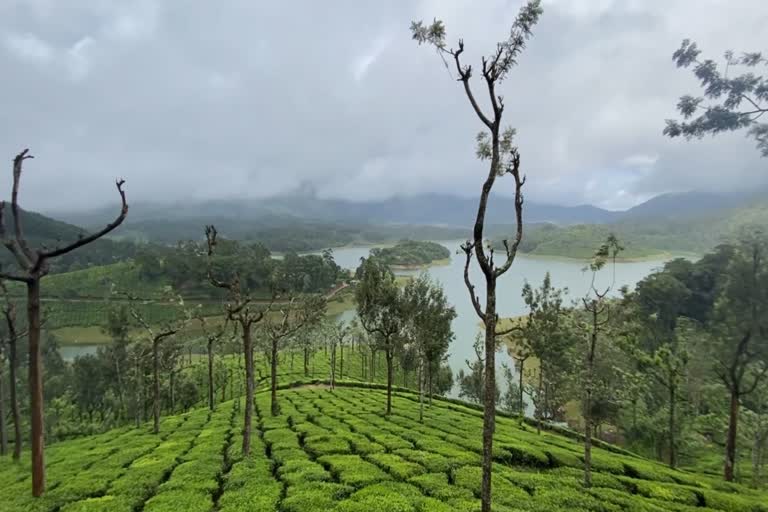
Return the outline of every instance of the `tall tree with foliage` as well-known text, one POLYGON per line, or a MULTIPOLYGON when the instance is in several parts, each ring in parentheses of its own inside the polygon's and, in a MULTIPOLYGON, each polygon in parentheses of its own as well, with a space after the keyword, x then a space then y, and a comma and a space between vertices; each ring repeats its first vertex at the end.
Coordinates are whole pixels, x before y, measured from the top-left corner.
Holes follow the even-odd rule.
MULTIPOLYGON (((271 307, 272 302, 265 307, 254 305, 248 287, 243 287, 238 268, 225 268, 227 277, 217 277, 213 259, 218 243, 218 233, 213 224, 205 227, 208 262, 208 279, 213 286, 228 291, 228 301, 225 305, 225 309, 228 319, 239 326, 242 339, 242 347, 245 360, 244 368, 246 391, 246 404, 244 414, 244 419, 242 449, 243 456, 250 456, 253 412, 255 406, 254 401, 255 388, 254 363, 252 336, 253 327, 264 318, 265 311, 271 307)), ((272 296, 274 302, 274 292, 272 296)))
POLYGON ((111 338, 111 343, 105 347, 99 349, 99 355, 108 361, 109 368, 108 373, 109 378, 107 384, 118 399, 118 420, 128 415, 125 394, 128 388, 127 383, 127 374, 130 364, 128 351, 131 340, 129 334, 130 324, 130 315, 127 308, 123 303, 109 308, 107 316, 107 326, 101 330, 111 338))
MULTIPOLYGON (((652 274, 638 283, 634 296, 639 308, 630 311, 636 314, 635 320, 641 330, 632 351, 639 364, 640 369, 651 376, 663 389, 668 410, 668 425, 667 429, 669 465, 673 468, 678 466, 678 451, 676 435, 679 428, 678 419, 678 404, 681 400, 681 387, 685 381, 689 359, 688 343, 695 328, 689 321, 681 323, 678 319, 690 297, 690 290, 673 275, 661 272, 652 274)), ((631 325, 633 319, 626 319, 626 324, 631 325)))
MULTIPOLYGON (((378 344, 385 352, 387 367, 387 394, 386 415, 391 414, 391 405, 392 383, 394 374, 393 361, 396 350, 402 343, 408 316, 404 307, 404 303, 400 289, 395 281, 395 277, 387 264, 374 257, 363 258, 358 270, 359 280, 355 290, 355 299, 357 307, 358 316, 363 327, 369 334, 375 337, 378 344)), ((371 369, 374 369, 374 354, 371 353, 371 369)))
POLYGON ((693 68, 694 75, 698 78, 703 89, 703 96, 683 95, 677 105, 683 120, 667 120, 664 134, 671 137, 701 138, 706 135, 713 135, 723 132, 742 130, 746 129, 748 135, 756 140, 758 149, 764 157, 768 157, 768 122, 759 121, 768 110, 768 77, 756 75, 751 69, 768 66, 768 59, 759 52, 744 53, 739 57, 732 51, 727 51, 724 56, 724 69, 719 69, 716 61, 709 59, 701 60, 701 51, 695 42, 685 38, 678 50, 674 52, 673 59, 679 68, 693 68), (739 74, 733 74, 733 70, 745 68, 749 71, 739 74))
POLYGON ((542 419, 553 419, 554 415, 553 411, 559 408, 559 401, 555 399, 565 377, 569 374, 570 358, 570 343, 573 339, 562 325, 565 320, 563 304, 563 295, 568 290, 561 290, 552 286, 550 274, 547 272, 540 287, 534 289, 527 281, 524 285, 522 295, 528 311, 525 321, 521 322, 521 331, 517 334, 526 340, 525 345, 539 361, 534 395, 539 431, 542 419))
POLYGON ((583 397, 582 412, 585 425, 584 448, 584 483, 586 487, 591 487, 592 483, 591 464, 591 452, 594 421, 599 404, 592 400, 595 392, 595 368, 597 357, 598 341, 609 320, 606 316, 609 308, 607 298, 615 283, 615 264, 617 256, 623 249, 615 235, 610 235, 606 241, 598 249, 588 267, 592 274, 592 278, 588 295, 582 301, 587 317, 588 342, 584 360, 583 397), (595 283, 597 274, 610 260, 613 264, 614 270, 614 278, 609 286, 599 290, 595 283))
POLYGON ((714 326, 712 353, 716 373, 728 390, 730 396, 729 417, 725 451, 724 474, 725 481, 732 481, 734 477, 739 411, 742 400, 757 389, 768 373, 768 242, 760 233, 743 237, 726 270, 725 282, 715 306, 713 328, 714 326))
MULTIPOLYGON (((459 396, 471 402, 482 404, 486 403, 486 381, 485 374, 486 368, 483 337, 478 332, 473 347, 475 354, 475 360, 465 360, 468 372, 460 368, 457 378, 459 389, 459 396)), ((500 396, 498 384, 494 381, 494 407, 500 400, 500 396)))
POLYGON ((501 125, 505 104, 497 89, 517 63, 535 26, 543 12, 540 0, 531 0, 524 5, 512 24, 508 37, 497 44, 495 50, 481 61, 481 73, 486 85, 491 112, 485 111, 477 100, 471 86, 473 66, 463 64, 464 42, 460 38, 457 49, 447 48, 445 25, 437 19, 427 26, 421 21, 411 23, 412 38, 420 44, 431 44, 444 60, 448 58, 454 62, 456 72, 469 102, 483 126, 483 130, 477 134, 477 155, 480 160, 489 161, 489 170, 482 187, 472 238, 462 245, 466 258, 464 277, 474 309, 485 326, 485 392, 483 436, 483 473, 481 490, 482 512, 491 512, 491 485, 493 432, 495 428, 495 363, 496 337, 505 334, 497 329, 498 320, 496 300, 496 281, 509 270, 514 260, 523 235, 523 200, 522 187, 525 180, 520 171, 520 152, 514 144, 515 129, 501 125), (510 174, 515 182, 515 204, 516 232, 512 240, 504 240, 505 256, 500 265, 495 265, 493 249, 486 249, 484 234, 486 210, 491 191, 497 179, 510 174), (469 266, 474 255, 485 280, 485 306, 484 309, 469 276, 469 266))
POLYGON ((25 283, 27 291, 27 313, 29 360, 29 375, 31 426, 32 490, 34 497, 41 496, 45 489, 43 386, 43 369, 40 338, 41 324, 40 290, 42 278, 48 273, 50 262, 57 257, 63 256, 91 243, 106 235, 122 224, 128 213, 128 206, 123 188, 124 180, 116 180, 116 187, 121 199, 121 207, 118 216, 110 223, 100 230, 91 234, 80 236, 76 241, 52 248, 32 248, 24 234, 18 199, 20 181, 24 161, 34 157, 25 149, 13 159, 13 181, 11 197, 11 211, 13 219, 13 236, 8 234, 5 223, 5 201, 0 202, 0 239, 13 256, 17 267, 17 272, 0 272, 0 278, 25 283))
POLYGON ((446 294, 440 284, 432 281, 427 273, 421 273, 418 277, 409 281, 404 288, 403 297, 406 312, 410 314, 408 325, 409 337, 418 357, 419 379, 418 385, 420 397, 420 419, 423 418, 423 404, 425 387, 430 398, 433 393, 433 382, 434 374, 438 372, 442 362, 454 337, 451 325, 456 315, 454 307, 449 304, 446 294))

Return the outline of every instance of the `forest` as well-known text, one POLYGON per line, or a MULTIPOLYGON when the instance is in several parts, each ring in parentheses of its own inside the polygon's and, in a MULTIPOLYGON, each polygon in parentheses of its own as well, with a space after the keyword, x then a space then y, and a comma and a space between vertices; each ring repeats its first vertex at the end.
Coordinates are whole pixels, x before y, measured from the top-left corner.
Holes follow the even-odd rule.
POLYGON ((392 247, 380 248, 373 248, 370 255, 391 266, 402 267, 415 267, 427 265, 439 260, 444 260, 450 257, 450 252, 442 245, 438 243, 427 241, 401 240, 392 247))
MULTIPOLYGON (((718 217, 596 224, 525 223, 527 181, 537 179, 537 169, 523 157, 530 142, 507 124, 520 105, 502 94, 544 17, 542 0, 527 0, 511 18, 507 34, 478 58, 473 40, 449 39, 441 18, 407 24, 412 46, 427 47, 449 76, 447 87, 459 98, 473 122, 478 194, 466 227, 348 224, 291 220, 277 226, 255 209, 232 212, 255 218, 179 215, 165 225, 145 217, 133 222, 126 179, 114 180, 113 211, 87 230, 21 208, 26 189, 36 190, 34 152, 20 148, 10 164, 8 200, 0 202, 0 312, 0 508, 4 512, 368 512, 673 511, 768 512, 768 235, 762 203, 744 205, 718 217), (563 287, 548 270, 535 281, 525 274, 521 254, 569 257, 582 261, 586 290, 563 287), (664 263, 624 285, 621 262, 660 255, 664 263), (506 187, 509 225, 492 225, 486 212, 499 186, 506 187), (63 355, 87 333, 100 335, 100 343, 63 355), (331 247, 358 243, 342 265, 331 247), (510 288, 520 300, 520 315, 509 315, 510 288), (454 255, 434 234, 452 236, 454 255), (446 278, 448 272, 459 280, 460 298, 446 278), (470 318, 475 343, 463 331, 470 318), (457 368, 456 354, 472 354, 457 368)), ((762 53, 726 53, 723 70, 687 38, 671 56, 676 67, 693 72, 702 96, 683 95, 675 106, 680 117, 658 123, 663 137, 694 139, 730 132, 745 133, 761 157, 768 157, 768 123, 759 119, 768 109, 768 78, 758 74, 768 63, 762 53)), ((396 180, 381 164, 394 141, 379 142, 363 174, 396 180)), ((359 61, 354 80, 360 83, 378 55, 359 61)), ((235 96, 236 87, 220 75, 208 83, 235 96)), ((68 50, 68 58, 83 58, 93 38, 68 50)), ((45 63, 49 54, 40 43, 24 54, 45 63)), ((111 36, 138 37, 129 19, 111 36)), ((298 196, 294 208, 311 210, 319 204, 298 196)), ((327 166, 326 154, 316 154, 312 165, 327 166)), ((39 144, 42 151, 61 151, 61 145, 39 144)), ((636 154, 628 163, 656 161, 636 154)), ((453 108, 423 99, 428 108, 453 108)), ((538 175, 547 188, 556 182, 538 175)), ((188 148, 203 140, 189 137, 188 148)))

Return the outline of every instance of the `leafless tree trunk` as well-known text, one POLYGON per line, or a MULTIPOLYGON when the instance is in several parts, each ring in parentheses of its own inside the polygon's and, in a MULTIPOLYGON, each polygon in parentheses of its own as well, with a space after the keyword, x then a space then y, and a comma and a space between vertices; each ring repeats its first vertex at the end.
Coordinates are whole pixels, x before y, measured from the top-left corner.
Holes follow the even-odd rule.
POLYGON ((543 411, 542 397, 543 391, 543 371, 540 365, 538 373, 538 383, 536 415, 537 423, 537 434, 541 434, 542 421, 543 411))
POLYGON ((387 367, 387 395, 386 414, 387 416, 391 415, 392 382, 394 377, 393 374, 393 358, 394 356, 392 348, 388 341, 385 351, 387 367))
POLYGON ((279 343, 284 339, 292 337, 306 325, 317 320, 324 310, 325 306, 324 299, 320 298, 315 299, 311 298, 304 299, 300 302, 296 302, 292 297, 287 304, 280 310, 281 318, 277 320, 270 320, 266 322, 265 330, 271 343, 271 414, 276 417, 279 413, 279 405, 277 399, 277 372, 279 343))
MULTIPOLYGON (((151 343, 152 351, 151 349, 153 370, 153 434, 159 434, 160 413, 160 356, 159 352, 160 346, 163 340, 178 333, 189 318, 188 314, 183 318, 179 318, 175 319, 170 323, 161 327, 160 332, 155 332, 148 322, 132 303, 129 309, 130 313, 147 332, 151 343)), ((133 302, 137 298, 128 296, 133 302)))
POLYGON ((668 387, 670 404, 669 405, 669 451, 670 449, 669 458, 669 466, 674 470, 677 466, 677 448, 675 435, 676 423, 676 387, 673 383, 672 379, 670 379, 670 386, 668 387))
MULTIPOLYGON (((586 487, 590 487, 592 483, 591 466, 591 453, 593 432, 595 427, 592 416, 594 385, 594 370, 598 338, 598 332, 607 324, 607 320, 600 320, 601 315, 608 310, 604 300, 611 289, 613 285, 600 292, 595 289, 593 280, 591 288, 595 297, 589 300, 585 298, 582 299, 585 309, 590 316, 590 333, 588 346, 585 358, 585 373, 583 413, 585 424, 584 453, 584 483, 586 487)), ((616 251, 613 256, 615 266, 616 251)))
POLYGON ((245 357, 246 395, 246 404, 244 414, 245 418, 244 422, 242 452, 245 457, 250 454, 251 429, 254 403, 255 384, 254 377, 254 363, 251 334, 251 329, 243 327, 243 346, 245 357))
POLYGON ((153 433, 158 434, 159 432, 160 410, 160 388, 159 365, 159 340, 154 339, 152 343, 153 373, 153 433))
POLYGON ((207 343, 208 374, 208 396, 209 408, 211 411, 214 410, 214 389, 213 370, 214 364, 213 345, 213 341, 209 339, 207 343))
POLYGON ((332 390, 335 389, 336 365, 336 343, 334 342, 331 346, 331 356, 330 362, 331 370, 330 387, 332 390))
MULTIPOLYGON (((9 337, 9 379, 10 383, 9 390, 12 419, 14 427, 14 444, 13 459, 18 462, 20 460, 23 441, 21 431, 21 424, 20 409, 17 394, 17 371, 18 367, 17 346, 17 337, 13 330, 9 337)), ((12 327, 9 323, 9 329, 12 327)))
POLYGON ((737 435, 740 400, 739 394, 737 389, 731 389, 729 412, 729 421, 726 440, 726 453, 724 471, 724 479, 729 482, 734 480, 734 476, 736 461, 736 453, 737 435))
POLYGON ((143 378, 141 370, 141 365, 140 358, 138 355, 135 359, 135 375, 136 379, 135 400, 135 414, 136 428, 140 428, 143 420, 142 414, 143 410, 143 378))
POLYGON ((4 343, 0 340, 0 456, 5 456, 7 453, 8 445, 6 425, 5 396, 5 358, 3 352, 3 347, 4 343))
POLYGON ((519 413, 522 419, 525 413, 524 406, 524 393, 523 374, 524 370, 525 358, 518 359, 519 365, 519 373, 518 377, 519 383, 519 413))
POLYGON ((425 376, 422 370, 423 366, 423 359, 420 359, 420 363, 418 371, 418 375, 419 399, 419 421, 423 423, 424 397, 424 384, 425 376))
MULTIPOLYGON (((205 228, 208 253, 208 278, 213 286, 228 291, 230 301, 226 306, 227 318, 240 326, 245 360, 246 395, 246 407, 244 415, 242 455, 247 457, 250 453, 255 386, 254 375, 254 364, 252 340, 252 327, 264 318, 264 310, 252 308, 251 297, 243 291, 239 277, 236 273, 230 281, 222 281, 213 276, 212 260, 217 242, 217 232, 214 226, 210 225, 205 228)), ((272 299, 266 310, 270 309, 275 297, 273 292, 272 299)))
POLYGON ((13 255, 19 270, 17 274, 0 272, 0 278, 26 283, 27 290, 27 301, 29 356, 29 371, 31 420, 32 492, 35 497, 41 496, 45 488, 44 441, 43 388, 42 376, 43 372, 40 342, 40 281, 48 273, 50 260, 78 249, 104 236, 119 226, 127 216, 128 209, 125 194, 122 188, 124 181, 119 179, 116 184, 121 200, 121 210, 116 219, 99 231, 86 236, 82 236, 70 244, 49 249, 32 249, 23 233, 18 197, 18 191, 24 160, 33 158, 26 148, 13 159, 13 182, 11 208, 14 221, 14 235, 11 239, 7 233, 4 220, 5 202, 0 202, 0 237, 3 243, 13 255))
POLYGON ((447 49, 445 42, 445 28, 441 21, 435 20, 431 26, 424 26, 422 22, 412 23, 413 38, 420 43, 428 43, 434 46, 443 58, 447 56, 454 61, 459 80, 472 108, 484 127, 484 131, 477 136, 477 154, 483 160, 490 160, 488 174, 483 184, 473 230, 473 238, 461 246, 466 255, 464 278, 474 309, 485 327, 485 372, 484 390, 482 482, 481 489, 482 512, 491 512, 491 482, 493 435, 495 427, 496 382, 495 367, 496 337, 507 333, 497 331, 498 320, 496 298, 496 281, 508 271, 514 261, 523 233, 522 209, 523 203, 522 187, 525 180, 520 173, 520 155, 513 143, 514 131, 510 128, 502 130, 502 117, 505 105, 501 96, 497 94, 496 88, 504 79, 515 64, 542 12, 540 0, 532 0, 522 7, 511 28, 509 37, 498 44, 489 57, 483 57, 481 72, 487 88, 488 98, 492 111, 491 116, 487 115, 477 101, 470 85, 473 70, 471 66, 462 64, 461 57, 464 51, 464 41, 459 39, 457 50, 447 49), (493 248, 485 249, 484 229, 486 212, 489 196, 497 178, 507 174, 512 175, 515 181, 515 201, 516 231, 513 241, 504 240, 505 255, 504 262, 499 266, 495 265, 493 248), (481 304, 469 275, 469 266, 474 255, 486 283, 485 310, 481 304))

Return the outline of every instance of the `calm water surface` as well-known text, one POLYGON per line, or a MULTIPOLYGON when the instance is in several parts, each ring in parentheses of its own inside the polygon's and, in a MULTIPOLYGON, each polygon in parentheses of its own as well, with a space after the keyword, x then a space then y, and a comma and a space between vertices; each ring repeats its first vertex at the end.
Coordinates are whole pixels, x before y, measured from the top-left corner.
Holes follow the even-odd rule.
MULTIPOLYGON (((521 315, 527 313, 520 293, 526 280, 534 286, 540 285, 547 271, 551 274, 554 286, 569 289, 568 300, 574 300, 586 295, 592 275, 583 271, 585 263, 581 261, 535 258, 518 255, 512 267, 498 282, 497 301, 500 316, 504 317, 521 315)), ((464 253, 457 254, 461 241, 440 241, 452 254, 449 264, 432 266, 423 270, 443 285, 450 303, 456 308, 457 316, 453 323, 455 338, 450 347, 448 360, 455 376, 461 368, 466 369, 466 360, 474 358, 473 344, 475 337, 481 330, 463 280, 464 253)), ((664 259, 640 262, 620 263, 616 265, 616 290, 625 284, 632 287, 640 280, 663 265, 664 259)), ((369 255, 370 247, 334 248, 334 256, 337 263, 344 268, 353 269, 359 265, 361 258, 369 255)), ((72 360, 77 356, 96 352, 98 345, 60 347, 64 360, 72 360)), ((484 295, 484 281, 478 268, 473 262, 470 274, 481 299, 484 295)), ((500 378, 501 365, 505 364, 514 370, 514 365, 510 357, 502 350, 496 355, 500 378)), ((598 286, 605 286, 611 283, 612 271, 607 267, 596 280, 598 286)), ((342 320, 349 321, 356 315, 353 309, 341 315, 342 320)), ((416 275, 420 271, 403 271, 397 273, 405 275, 416 275)), ((454 389, 452 394, 456 396, 458 390, 454 389)))
MULTIPOLYGON (((526 280, 534 286, 540 286, 547 271, 551 274, 553 286, 567 288, 569 292, 567 300, 574 300, 584 296, 590 288, 591 274, 583 271, 585 261, 538 258, 518 255, 510 270, 497 283, 497 304, 499 315, 503 317, 518 316, 527 312, 520 292, 526 280)), ((475 358, 473 344, 476 334, 481 331, 478 318, 473 308, 463 280, 464 252, 457 254, 461 241, 440 241, 452 254, 450 264, 432 266, 425 269, 433 278, 442 284, 450 302, 456 308, 457 316, 453 323, 455 338, 450 347, 448 360, 455 376, 461 368, 466 369, 466 360, 475 358)), ((618 263, 615 270, 615 291, 625 285, 632 287, 644 277, 664 264, 664 259, 650 261, 618 263)), ((370 248, 353 247, 334 249, 334 256, 337 263, 344 268, 354 269, 359 265, 361 257, 368 256, 370 248)), ((485 291, 484 281, 481 273, 473 260, 470 275, 482 302, 485 291)), ((610 285, 613 276, 611 268, 605 268, 596 279, 597 287, 610 285)), ((497 365, 500 379, 501 364, 505 364, 514 370, 514 364, 504 350, 497 353, 497 365)), ((341 317, 347 321, 354 317, 354 311, 348 311, 341 317)), ((398 274, 416 275, 420 271, 406 271, 398 274)), ((458 390, 454 389, 452 394, 456 396, 458 390)))

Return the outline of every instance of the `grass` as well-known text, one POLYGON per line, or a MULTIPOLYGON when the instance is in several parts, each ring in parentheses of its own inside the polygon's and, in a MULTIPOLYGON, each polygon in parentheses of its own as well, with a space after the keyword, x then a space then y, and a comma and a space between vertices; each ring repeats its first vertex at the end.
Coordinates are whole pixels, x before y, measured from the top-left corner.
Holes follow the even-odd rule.
MULTIPOLYGON (((393 399, 393 415, 384 417, 385 394, 382 390, 340 386, 333 392, 315 386, 280 390, 281 415, 269 416, 269 394, 262 389, 256 396, 252 456, 243 459, 239 451, 244 403, 231 400, 218 405, 214 413, 200 408, 186 414, 162 419, 160 436, 151 435, 148 424, 140 429, 124 428, 99 435, 51 445, 47 450, 48 492, 40 499, 31 498, 28 455, 16 466, 7 458, 0 459, 0 503, 4 512, 176 511, 201 512, 281 511, 286 512, 430 512, 479 510, 481 412, 441 399, 425 409, 425 422, 418 421, 418 400, 415 394, 398 390, 393 399)), ((647 511, 651 512, 738 511, 760 512, 768 510, 768 494, 733 484, 726 484, 709 475, 675 470, 637 456, 595 448, 594 486, 588 490, 581 486, 581 445, 575 440, 547 431, 538 436, 531 428, 512 418, 498 417, 493 481, 494 511, 647 511)))

